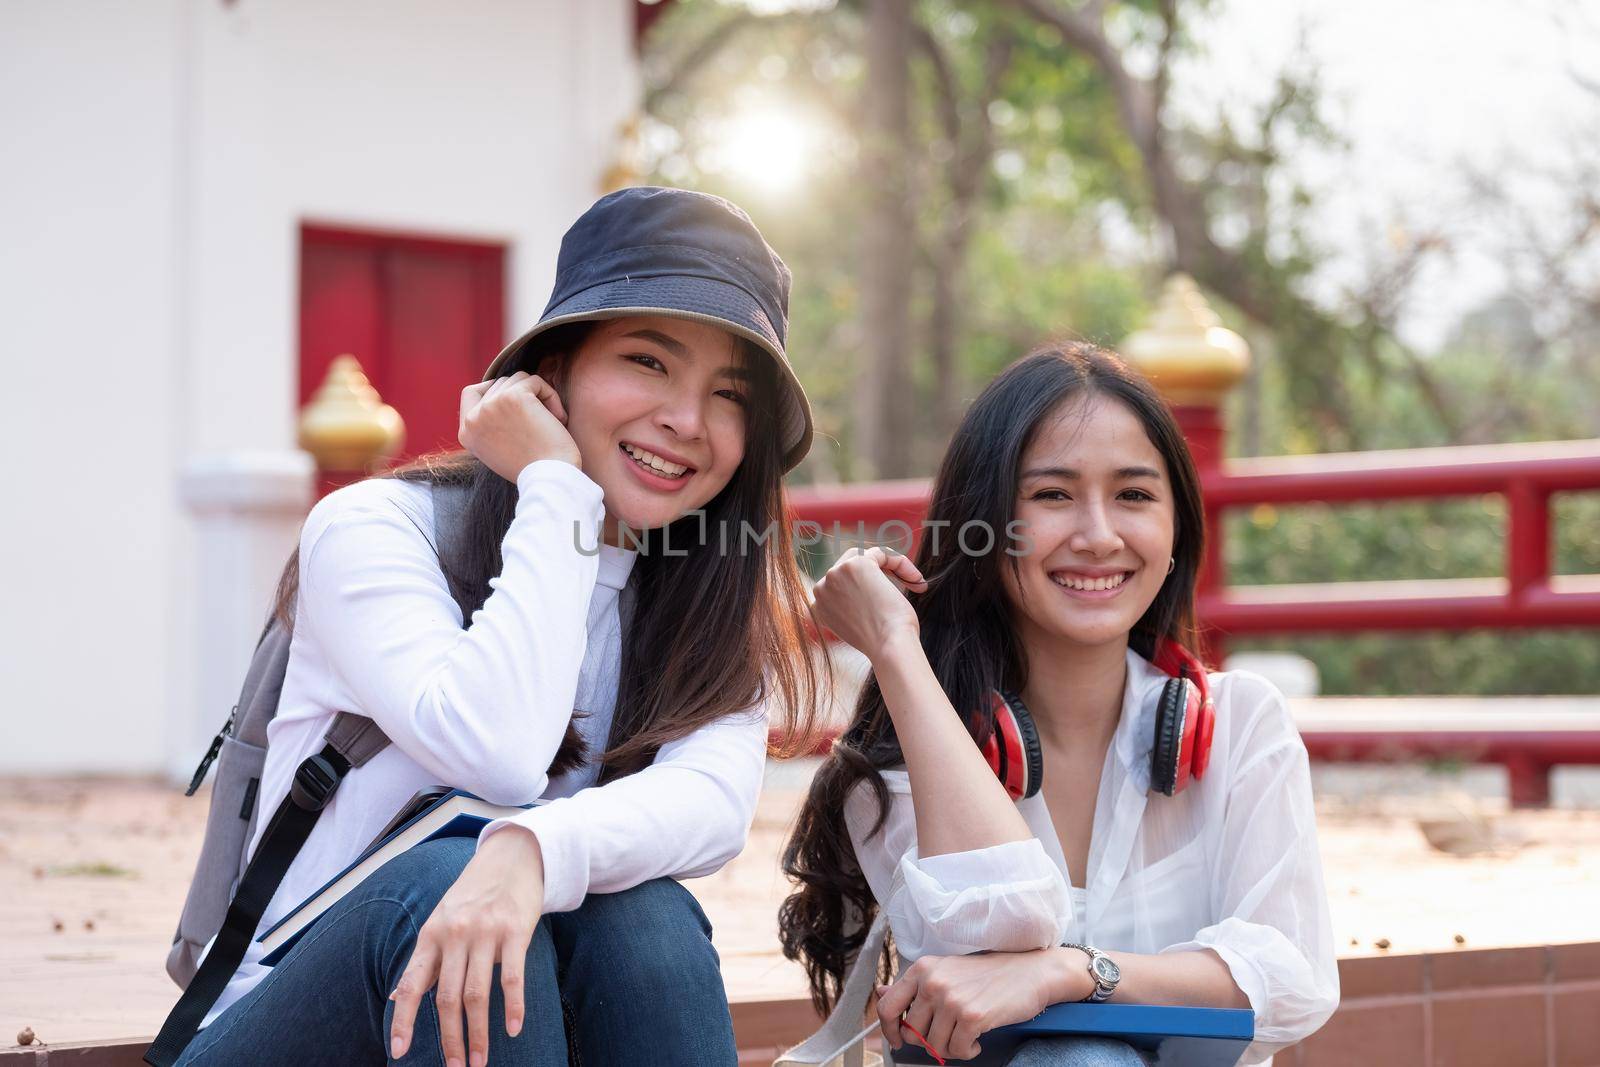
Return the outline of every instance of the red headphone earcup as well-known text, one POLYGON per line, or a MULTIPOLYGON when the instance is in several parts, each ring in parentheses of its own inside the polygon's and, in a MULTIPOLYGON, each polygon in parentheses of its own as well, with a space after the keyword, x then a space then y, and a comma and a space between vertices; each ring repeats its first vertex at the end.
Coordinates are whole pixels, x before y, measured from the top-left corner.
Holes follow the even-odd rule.
POLYGON ((1215 723, 1215 710, 1214 705, 1208 696, 1196 698, 1196 723, 1194 755, 1192 761, 1192 776, 1197 779, 1203 777, 1208 767, 1215 723))
POLYGON ((996 778, 1011 791, 1011 760, 1009 756, 1010 744, 1005 735, 1009 727, 1008 723, 1009 713, 998 694, 992 694, 990 700, 990 729, 987 737, 980 746, 980 750, 996 778))
POLYGON ((1007 704, 1012 710, 1019 737, 1022 760, 1026 776, 1019 799, 1036 795, 1042 786, 1043 766, 1042 747, 1036 727, 1030 713, 1017 695, 1012 694, 1007 697, 1007 704))
POLYGON ((994 737, 990 745, 994 750, 993 756, 986 750, 986 757, 1010 796, 1017 801, 1037 794, 1042 783, 1042 750, 1036 728, 1029 713, 1019 697, 1014 694, 992 693, 991 704, 995 726, 994 737))
POLYGON ((1191 780, 1203 777, 1208 766, 1215 722, 1215 707, 1211 700, 1209 679, 1203 661, 1175 641, 1165 637, 1156 643, 1152 664, 1172 678, 1164 684, 1156 710, 1155 745, 1152 755, 1152 787, 1170 796, 1182 791, 1191 780))
POLYGON ((1194 757, 1194 744, 1198 722, 1199 693, 1192 683, 1183 678, 1173 678, 1164 683, 1157 704, 1154 729, 1155 739, 1151 759, 1151 788, 1169 797, 1181 792, 1189 783, 1194 757))

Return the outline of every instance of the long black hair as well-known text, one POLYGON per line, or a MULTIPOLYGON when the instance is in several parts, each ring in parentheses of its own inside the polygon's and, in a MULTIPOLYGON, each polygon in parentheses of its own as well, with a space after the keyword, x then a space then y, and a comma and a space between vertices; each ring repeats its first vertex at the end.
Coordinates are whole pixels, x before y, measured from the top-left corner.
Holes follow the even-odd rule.
MULTIPOLYGON (((1095 395, 1119 401, 1135 414, 1167 465, 1175 506, 1174 567, 1151 605, 1129 633, 1130 646, 1148 659, 1162 636, 1185 642, 1192 636, 1194 587, 1203 552, 1203 522, 1199 480, 1187 446, 1172 413, 1148 381, 1114 355, 1087 343, 1075 342, 1038 349, 997 376, 973 403, 956 431, 932 487, 926 527, 943 535, 922 537, 914 562, 928 582, 927 591, 911 597, 919 619, 922 646, 944 691, 956 709, 980 709, 990 689, 1024 690, 1029 672, 1025 652, 1012 627, 1012 607, 1005 594, 1001 566, 1019 569, 1017 547, 999 540, 987 554, 969 555, 953 533, 976 521, 993 531, 1011 530, 1022 460, 1043 423, 1067 402, 1095 395)), ((877 905, 856 860, 842 817, 845 801, 863 783, 872 789, 879 809, 873 833, 880 831, 889 809, 889 794, 880 772, 905 761, 875 678, 869 675, 859 698, 852 723, 819 769, 782 859, 785 872, 797 887, 780 908, 779 925, 784 954, 805 964, 815 1005, 826 1012, 838 994, 844 973, 860 948, 877 905)), ((966 720, 977 743, 993 730, 993 719, 979 713, 966 720)), ((886 946, 881 968, 887 978, 892 949, 886 946)))
MULTIPOLYGON (((663 527, 638 532, 639 554, 630 575, 635 604, 623 644, 615 711, 605 753, 589 754, 571 723, 548 773, 555 775, 598 756, 603 782, 647 767, 660 747, 709 723, 769 699, 788 754, 809 744, 819 689, 817 664, 806 652, 808 609, 792 546, 793 523, 782 487, 782 451, 776 428, 781 385, 772 358, 741 339, 748 380, 745 454, 727 486, 700 510, 663 527), (773 534, 757 551, 724 551, 714 531, 743 526, 773 534)), ((518 488, 466 451, 428 455, 384 475, 406 481, 466 488, 461 529, 441 546, 440 565, 465 620, 483 605, 502 566, 501 546, 516 511, 518 488)), ((540 373, 552 358, 575 355, 596 325, 582 321, 549 329, 507 372, 540 373)), ((292 557, 279 584, 278 613, 291 626, 299 562, 292 557)))

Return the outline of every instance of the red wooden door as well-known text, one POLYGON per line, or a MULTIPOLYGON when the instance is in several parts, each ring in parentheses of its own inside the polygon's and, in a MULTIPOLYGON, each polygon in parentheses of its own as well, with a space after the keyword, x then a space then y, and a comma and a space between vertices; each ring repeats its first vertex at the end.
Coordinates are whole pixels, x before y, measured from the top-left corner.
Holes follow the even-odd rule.
POLYGON ((505 246, 500 244, 343 229, 308 224, 301 227, 299 353, 299 403, 302 407, 321 384, 334 357, 347 353, 356 356, 378 393, 405 419, 406 437, 400 459, 455 446, 460 390, 479 378, 503 343, 505 246))

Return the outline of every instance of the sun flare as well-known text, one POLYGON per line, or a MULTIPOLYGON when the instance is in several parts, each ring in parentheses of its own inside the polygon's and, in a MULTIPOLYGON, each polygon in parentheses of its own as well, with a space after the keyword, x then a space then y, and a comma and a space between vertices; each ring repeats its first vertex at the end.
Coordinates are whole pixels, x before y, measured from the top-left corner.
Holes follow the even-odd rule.
POLYGON ((783 194, 797 189, 812 170, 815 159, 824 146, 824 130, 814 117, 793 108, 773 103, 747 108, 730 117, 719 132, 715 163, 717 168, 753 188, 772 194, 783 194))

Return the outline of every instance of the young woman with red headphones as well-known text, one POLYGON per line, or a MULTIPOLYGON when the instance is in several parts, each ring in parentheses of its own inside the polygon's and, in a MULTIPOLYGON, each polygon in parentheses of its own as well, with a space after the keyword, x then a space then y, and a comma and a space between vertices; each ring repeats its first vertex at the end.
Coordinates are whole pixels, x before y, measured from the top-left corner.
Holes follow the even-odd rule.
MULTIPOLYGON (((816 619, 869 658, 872 668, 852 725, 819 771, 783 860, 797 887, 779 917, 786 953, 805 962, 818 1004, 830 1003, 877 907, 886 909, 901 963, 898 980, 878 991, 877 1011, 891 1047, 910 1039, 957 1060, 975 1055, 983 1031, 1030 1018, 1051 1002, 1102 1000, 1254 1009, 1257 1038, 1242 1062, 1259 1062, 1316 1030, 1338 1005, 1338 978, 1315 833, 1307 756, 1281 696, 1265 679, 1243 672, 1208 673, 1187 648, 1204 529, 1197 475, 1172 413, 1143 378, 1091 344, 1039 350, 1002 373, 971 406, 942 462, 915 561, 875 548, 843 557, 814 588, 816 619)), ((1140 1054, 1121 1042, 1047 1039, 1023 1047, 1012 1064, 1141 1064, 1140 1054)))

